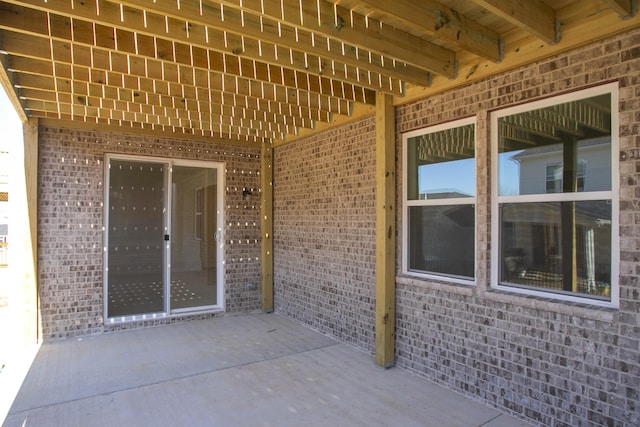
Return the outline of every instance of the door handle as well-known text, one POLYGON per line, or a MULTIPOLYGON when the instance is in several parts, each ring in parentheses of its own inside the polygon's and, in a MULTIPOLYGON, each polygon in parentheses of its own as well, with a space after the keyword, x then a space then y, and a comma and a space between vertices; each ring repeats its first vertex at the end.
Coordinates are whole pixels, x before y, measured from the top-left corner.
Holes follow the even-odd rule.
POLYGON ((222 232, 221 230, 217 230, 214 234, 214 239, 218 245, 219 244, 221 243, 222 236, 222 232))

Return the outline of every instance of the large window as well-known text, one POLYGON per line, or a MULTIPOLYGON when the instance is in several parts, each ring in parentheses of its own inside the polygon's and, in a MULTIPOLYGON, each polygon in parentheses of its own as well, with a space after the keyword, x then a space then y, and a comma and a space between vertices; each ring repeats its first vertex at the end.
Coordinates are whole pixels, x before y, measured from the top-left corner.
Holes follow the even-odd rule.
POLYGON ((492 282, 495 286, 520 292, 550 296, 561 299, 613 306, 617 305, 617 211, 617 88, 614 84, 588 90, 492 113, 493 192, 492 239, 492 282))
POLYGON ((403 136, 404 150, 404 188, 403 269, 403 273, 469 283, 474 280, 475 272, 475 127, 473 118, 407 133, 403 136))

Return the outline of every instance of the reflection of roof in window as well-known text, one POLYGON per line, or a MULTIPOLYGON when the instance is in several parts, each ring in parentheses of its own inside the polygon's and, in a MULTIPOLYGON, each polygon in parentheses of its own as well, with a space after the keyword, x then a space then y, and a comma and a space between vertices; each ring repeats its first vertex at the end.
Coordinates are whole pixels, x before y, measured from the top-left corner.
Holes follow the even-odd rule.
POLYGON ((454 198, 458 198, 473 197, 472 195, 465 193, 459 191, 455 189, 433 189, 421 194, 421 196, 426 196, 425 199, 430 200, 437 199, 454 198))
MULTIPOLYGON (((561 144, 551 144, 522 150, 509 159, 517 161, 521 159, 537 155, 552 153, 557 152, 561 152, 563 145, 561 144)), ((610 136, 603 137, 584 140, 578 142, 578 149, 610 144, 611 140, 610 136)))

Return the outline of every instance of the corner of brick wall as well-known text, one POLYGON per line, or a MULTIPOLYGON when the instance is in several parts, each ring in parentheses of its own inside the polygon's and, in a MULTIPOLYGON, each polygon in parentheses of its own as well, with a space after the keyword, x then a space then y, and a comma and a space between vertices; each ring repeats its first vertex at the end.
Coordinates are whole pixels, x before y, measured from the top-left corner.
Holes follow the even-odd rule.
POLYGON ((303 140, 279 147, 274 152, 274 302, 276 312, 290 317, 320 331, 369 351, 373 351, 374 340, 375 298, 375 124, 373 118, 367 118, 303 140))

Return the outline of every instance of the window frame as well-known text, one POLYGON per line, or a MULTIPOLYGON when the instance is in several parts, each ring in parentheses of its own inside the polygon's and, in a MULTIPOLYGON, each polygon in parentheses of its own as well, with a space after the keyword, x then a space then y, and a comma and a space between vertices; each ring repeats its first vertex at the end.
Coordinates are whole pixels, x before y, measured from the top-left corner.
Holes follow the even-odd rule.
POLYGON ((619 164, 618 160, 619 144, 619 99, 617 83, 610 83, 494 111, 490 115, 491 175, 491 277, 490 288, 516 294, 540 297, 565 302, 571 302, 611 308, 619 308, 619 275, 620 253, 619 224, 619 164), (501 222, 500 213, 500 205, 510 203, 522 203, 576 201, 594 201, 596 200, 609 200, 611 204, 611 289, 609 300, 595 299, 586 295, 551 292, 543 289, 523 288, 500 283, 501 236, 500 231, 501 222), (611 98, 611 190, 603 191, 514 195, 499 196, 498 143, 499 145, 498 120, 503 117, 605 94, 610 94, 611 98))
POLYGON ((478 254, 477 237, 478 230, 477 223, 477 190, 478 186, 477 137, 477 121, 476 116, 425 127, 411 131, 402 134, 402 248, 402 274, 414 277, 471 286, 475 286, 477 279, 478 254), (473 124, 474 130, 474 195, 470 197, 424 199, 408 200, 408 157, 408 139, 427 134, 433 133, 473 124), (474 244, 473 254, 474 264, 473 269, 474 273, 473 278, 466 278, 459 276, 417 271, 409 269, 409 208, 416 206, 443 206, 445 205, 471 205, 474 209, 474 230, 473 234, 474 244))

